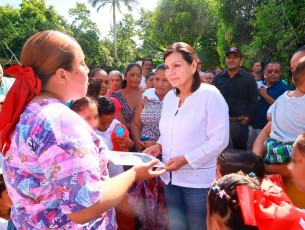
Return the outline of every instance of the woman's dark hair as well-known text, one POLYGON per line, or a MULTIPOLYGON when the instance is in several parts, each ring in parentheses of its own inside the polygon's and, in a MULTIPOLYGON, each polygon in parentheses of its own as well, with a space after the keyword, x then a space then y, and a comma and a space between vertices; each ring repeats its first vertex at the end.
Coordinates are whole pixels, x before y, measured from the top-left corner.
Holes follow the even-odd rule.
POLYGON ((153 72, 149 72, 145 77, 146 82, 150 77, 151 77, 155 75, 155 73, 153 72))
POLYGON ((256 177, 263 179, 265 175, 265 169, 263 159, 252 152, 244 150, 232 149, 227 149, 220 153, 217 159, 217 163, 219 171, 222 176, 232 173, 237 173, 241 170, 244 174, 248 174, 252 172, 255 173, 256 177))
MULTIPOLYGON (((197 62, 197 57, 195 52, 191 46, 187 44, 182 42, 178 42, 173 44, 168 47, 164 54, 164 61, 170 55, 177 52, 177 53, 181 53, 184 60, 190 65, 195 61, 197 62)), ((191 88, 191 92, 194 92, 200 87, 201 83, 200 76, 198 71, 196 67, 196 70, 194 74, 194 79, 191 88)), ((177 95, 180 94, 180 90, 178 88, 174 88, 177 95)))
POLYGON ((115 106, 113 101, 108 97, 101 96, 101 98, 100 96, 97 102, 98 104, 98 112, 99 116, 104 115, 114 114, 115 112, 115 106))
POLYGON ((88 75, 89 78, 94 78, 95 74, 100 71, 104 72, 108 75, 106 71, 100 68, 95 68, 91 70, 88 75))
POLYGON ((142 73, 142 67, 137 63, 129 63, 126 68, 125 74, 124 75, 124 79, 122 83, 122 89, 124 89, 127 85, 126 77, 128 72, 134 67, 138 67, 142 73))
POLYGON ((247 186, 256 190, 260 190, 260 186, 258 180, 254 178, 247 176, 234 173, 223 176, 217 183, 219 190, 214 191, 212 187, 208 194, 208 199, 207 203, 209 212, 208 214, 210 217, 214 214, 218 214, 223 220, 225 224, 229 229, 248 230, 258 230, 258 227, 254 226, 245 225, 243 219, 242 213, 240 208, 237 194, 236 190, 236 186, 240 185, 247 186), (229 198, 225 197, 221 198, 219 195, 219 191, 224 190, 229 197, 229 198))
POLYGON ((101 84, 102 80, 101 79, 89 78, 88 80, 89 86, 88 84, 87 96, 97 99, 99 96, 101 88, 101 84))
POLYGON ((98 106, 97 105, 96 101, 93 98, 86 96, 78 100, 72 101, 70 105, 70 109, 77 113, 83 110, 89 106, 94 105, 98 106))
POLYGON ((305 154, 305 133, 303 133, 299 135, 294 143, 294 147, 296 147, 304 156, 305 154))
POLYGON ((155 73, 159 70, 164 70, 165 72, 166 69, 164 64, 159 64, 161 65, 158 65, 155 71, 155 73))
POLYGON ((305 57, 304 57, 299 60, 293 73, 293 80, 296 87, 300 86, 304 81, 305 79, 305 57))

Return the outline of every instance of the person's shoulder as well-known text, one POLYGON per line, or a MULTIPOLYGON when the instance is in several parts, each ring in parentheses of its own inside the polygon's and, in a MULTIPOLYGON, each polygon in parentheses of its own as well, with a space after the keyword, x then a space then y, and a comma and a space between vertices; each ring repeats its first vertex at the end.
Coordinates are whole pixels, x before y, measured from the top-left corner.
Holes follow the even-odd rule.
POLYGON ((215 75, 214 79, 217 78, 224 76, 226 72, 226 70, 223 71, 215 75))
POLYGON ((255 80, 255 79, 251 73, 247 71, 240 69, 239 72, 239 74, 243 76, 244 77, 250 78, 254 80, 255 80))
POLYGON ((201 83, 200 88, 199 86, 198 90, 200 93, 213 92, 219 92, 219 90, 213 85, 205 83, 201 83))
POLYGON ((2 80, 4 83, 12 85, 15 81, 15 78, 6 77, 2 77, 2 80))

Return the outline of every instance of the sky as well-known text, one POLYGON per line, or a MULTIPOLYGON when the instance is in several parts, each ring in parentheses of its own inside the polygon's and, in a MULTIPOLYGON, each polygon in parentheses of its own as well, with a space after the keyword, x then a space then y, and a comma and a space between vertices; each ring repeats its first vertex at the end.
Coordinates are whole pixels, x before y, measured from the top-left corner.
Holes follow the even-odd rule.
MULTIPOLYGON (((76 2, 85 3, 87 7, 91 12, 91 20, 97 24, 99 29, 101 33, 101 37, 107 36, 110 29, 110 21, 112 25, 112 18, 110 10, 111 6, 109 5, 102 9, 97 13, 96 9, 91 7, 87 0, 45 0, 47 5, 54 5, 57 13, 65 17, 69 22, 69 17, 68 10, 71 8, 75 8, 76 2)), ((136 6, 139 11, 134 9, 131 13, 136 20, 140 18, 139 10, 142 8, 146 10, 153 10, 157 5, 158 0, 138 0, 139 4, 136 6)), ((15 7, 15 8, 19 8, 20 3, 21 4, 22 0, 0 0, 0 6, 5 6, 3 5, 9 4, 15 7)), ((122 18, 124 13, 128 13, 128 10, 124 7, 122 7, 122 13, 116 11, 117 19, 117 24, 122 18)))

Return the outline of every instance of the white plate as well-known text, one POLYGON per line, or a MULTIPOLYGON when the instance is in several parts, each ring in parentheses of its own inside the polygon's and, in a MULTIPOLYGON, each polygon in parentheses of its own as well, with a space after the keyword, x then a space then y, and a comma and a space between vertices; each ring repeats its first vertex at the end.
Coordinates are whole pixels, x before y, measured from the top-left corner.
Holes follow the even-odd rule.
MULTIPOLYGON (((144 154, 146 153, 129 152, 109 151, 109 158, 111 162, 117 165, 127 165, 131 166, 149 162, 155 159, 157 159, 156 158, 150 155, 144 154)), ((160 162, 153 167, 165 167, 164 163, 160 162)))

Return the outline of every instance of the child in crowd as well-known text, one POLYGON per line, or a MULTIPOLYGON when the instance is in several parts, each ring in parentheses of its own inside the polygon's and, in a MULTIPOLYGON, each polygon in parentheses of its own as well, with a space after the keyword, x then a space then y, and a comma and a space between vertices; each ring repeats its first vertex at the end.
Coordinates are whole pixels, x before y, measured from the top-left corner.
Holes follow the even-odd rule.
POLYGON ((93 130, 97 130, 98 126, 98 121, 99 123, 98 116, 98 111, 97 104, 95 100, 87 96, 75 101, 72 101, 70 105, 70 109, 79 114, 89 125, 93 130))
POLYGON ((272 122, 270 137, 265 140, 266 153, 264 157, 265 163, 270 164, 279 164, 288 162, 291 158, 293 144, 299 134, 305 132, 305 106, 304 108, 305 100, 305 58, 299 59, 299 61, 293 73, 293 80, 296 87, 295 91, 288 91, 278 98, 272 105, 268 110, 267 115, 272 122))
POLYGON ((146 89, 153 88, 154 88, 154 82, 153 84, 154 78, 155 73, 153 72, 149 72, 145 77, 146 89))
MULTIPOLYGON (((99 123, 98 127, 97 134, 102 137, 103 140, 109 149, 113 151, 113 146, 114 144, 111 139, 111 134, 113 133, 116 126, 122 124, 118 120, 114 119, 115 107, 113 101, 107 97, 100 97, 98 100, 98 109, 99 123)), ((128 202, 126 197, 124 197, 119 204, 115 207, 116 213, 116 219, 120 230, 129 229, 134 229, 135 224, 135 220, 133 210, 128 202)), ((113 164, 111 161, 108 165, 109 174, 111 178, 112 177, 124 172, 123 166, 113 164)), ((131 149, 134 145, 133 141, 129 138, 118 138, 119 143, 118 146, 122 149, 126 148, 131 149)))
POLYGON ((244 150, 232 149, 227 149, 222 152, 221 152, 217 158, 217 160, 216 179, 220 179, 223 176, 232 173, 237 173, 241 170, 244 174, 248 174, 253 173, 261 180, 264 178, 265 174, 264 162, 263 162, 262 158, 258 156, 254 153, 249 151, 244 150))
POLYGON ((302 230, 305 216, 301 209, 296 208, 282 190, 268 181, 264 181, 262 186, 256 178, 249 175, 237 174, 233 173, 224 176, 218 181, 214 183, 208 194, 207 208, 208 212, 207 217, 207 230, 214 230, 219 229, 228 230, 232 229, 245 230, 275 230, 279 229, 296 230, 302 230))
POLYGON ((212 82, 215 76, 214 72, 210 71, 208 72, 207 72, 204 78, 205 79, 205 83, 210 84, 212 84, 212 82))
POLYGON ((305 167, 305 133, 301 133, 297 138, 293 145, 293 149, 292 160, 290 164, 289 163, 288 168, 291 173, 292 180, 296 186, 299 190, 305 192, 305 173, 304 175, 305 167))

